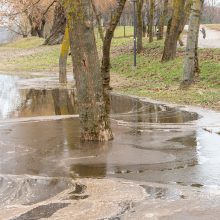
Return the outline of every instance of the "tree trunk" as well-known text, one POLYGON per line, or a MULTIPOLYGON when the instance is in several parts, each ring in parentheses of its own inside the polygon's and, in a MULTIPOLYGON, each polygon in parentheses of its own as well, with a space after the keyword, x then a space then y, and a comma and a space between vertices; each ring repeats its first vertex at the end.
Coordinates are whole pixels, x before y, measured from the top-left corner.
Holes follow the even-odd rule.
POLYGON ((91 22, 92 10, 91 0, 73 0, 75 1, 64 0, 64 6, 66 6, 68 16, 71 16, 68 20, 69 33, 71 53, 73 64, 73 72, 75 77, 77 94, 79 109, 79 117, 81 125, 81 140, 86 141, 107 141, 113 138, 112 132, 110 126, 110 120, 106 110, 103 92, 103 85, 98 54, 95 38, 93 23, 91 22))
POLYGON ((63 39, 60 53, 59 62, 59 82, 62 83, 67 83, 67 72, 66 74, 67 59, 68 57, 70 44, 69 39, 69 35, 68 26, 66 26, 65 33, 63 39))
POLYGON ((173 12, 172 17, 168 23, 167 33, 166 36, 163 54, 162 59, 162 61, 166 61, 174 59, 176 56, 177 43, 179 35, 179 31, 181 24, 181 22, 184 18, 184 11, 185 1, 187 0, 173 0, 173 12))
POLYGON ((36 26, 32 27, 31 28, 31 33, 30 31, 31 35, 31 36, 36 37, 38 37, 43 38, 44 36, 42 29, 36 26))
POLYGON ((185 58, 184 62, 183 79, 182 83, 180 84, 183 86, 189 86, 194 80, 194 78, 199 69, 198 60, 198 42, 199 30, 201 15, 203 0, 193 0, 193 3, 189 20, 189 27, 187 37, 187 41, 185 58))
POLYGON ((36 30, 36 28, 33 21, 31 16, 29 15, 28 14, 28 19, 30 26, 31 30, 30 31, 31 36, 36 37, 38 36, 38 34, 36 30))
POLYGON ((143 0, 138 0, 137 3, 137 53, 141 53, 143 49, 143 19, 142 12, 143 4, 143 0))
POLYGON ((160 16, 158 31, 159 31, 158 36, 158 40, 162 40, 163 39, 164 31, 164 27, 168 12, 168 6, 169 0, 165 0, 161 2, 163 2, 163 5, 160 7, 162 8, 160 16))
POLYGON ((183 36, 179 35, 178 40, 180 46, 183 47, 184 45, 184 41, 183 43, 182 37, 183 36))
POLYGON ((149 9, 149 3, 148 1, 144 1, 143 8, 144 6, 143 23, 143 35, 145 38, 147 34, 148 36, 148 26, 149 16, 149 12, 148 7, 149 9))
POLYGON ((43 17, 40 23, 35 25, 34 30, 33 34, 34 32, 35 35, 33 36, 37 36, 41 38, 44 38, 44 29, 46 22, 46 21, 43 17))
POLYGON ((30 33, 32 37, 38 37, 38 33, 35 27, 31 27, 31 29, 30 33))
POLYGON ((51 32, 48 38, 45 40, 44 45, 52 45, 61 44, 62 42, 65 30, 66 22, 66 18, 65 14, 64 9, 58 2, 55 8, 54 17, 54 18, 52 27, 51 32))
POLYGON ((45 18, 42 18, 41 22, 41 26, 39 30, 39 34, 38 32, 39 37, 44 38, 44 30, 46 22, 45 18))
POLYGON ((153 32, 154 24, 154 14, 155 4, 154 0, 150 0, 150 6, 149 11, 150 9, 149 16, 149 26, 148 24, 149 28, 149 41, 150 43, 153 42, 153 36, 154 30, 153 32))
POLYGON ((37 21, 36 17, 32 16, 32 14, 27 11, 29 10, 24 11, 25 15, 26 14, 30 27, 30 32, 31 36, 36 37, 43 37, 44 27, 46 22, 44 18, 42 18, 41 22, 37 21))
POLYGON ((147 27, 147 26, 143 20, 143 37, 146 37, 147 27))
POLYGON ((101 22, 101 14, 98 12, 94 3, 94 0, 91 0, 93 11, 95 15, 97 23, 98 29, 99 34, 102 41, 103 43, 104 39, 104 33, 101 22))
POLYGON ((114 11, 109 24, 108 25, 106 29, 106 33, 104 38, 103 47, 103 53, 101 69, 103 78, 103 84, 105 89, 110 89, 110 50, 112 39, 113 38, 115 29, 119 21, 125 5, 126 1, 127 0, 118 0, 117 8, 114 11))
POLYGON ((180 46, 184 46, 184 44, 182 40, 181 35, 184 30, 184 28, 189 18, 192 5, 192 0, 186 0, 185 6, 184 8, 184 12, 183 19, 181 21, 179 28, 178 39, 180 46))

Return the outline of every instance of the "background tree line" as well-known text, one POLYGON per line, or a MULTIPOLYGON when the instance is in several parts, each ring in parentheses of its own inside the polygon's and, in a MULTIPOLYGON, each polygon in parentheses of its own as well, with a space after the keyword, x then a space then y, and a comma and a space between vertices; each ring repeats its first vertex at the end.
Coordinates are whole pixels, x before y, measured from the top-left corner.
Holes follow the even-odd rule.
MULTIPOLYGON (((47 38, 46 44, 57 44, 61 42, 64 33, 65 19, 64 12, 59 0, 20 0, 16 1, 10 0, 1 0, 0 21, 1 26, 4 26, 24 37, 31 36, 37 36, 47 38), (51 35, 55 34, 56 29, 57 35, 53 37, 51 35)), ((143 19, 143 31, 144 36, 151 31, 151 28, 147 28, 150 24, 151 18, 153 15, 153 23, 154 27, 153 31, 155 35, 157 27, 161 33, 161 30, 164 21, 166 26, 172 11, 173 6, 172 4, 173 0, 153 0, 155 1, 145 0, 141 1, 137 0, 140 10, 140 3, 144 5, 141 7, 143 19), (150 4, 153 4, 154 11, 150 10, 150 4), (163 13, 163 9, 165 9, 165 14, 163 13)), ((206 0, 204 3, 203 12, 201 20, 202 23, 220 23, 220 6, 216 0, 206 0)), ((114 5, 116 0, 111 0, 105 1, 95 0, 94 3, 103 28, 105 27, 108 22, 109 18, 115 9, 114 5)), ((123 26, 133 26, 133 6, 131 1, 127 1, 126 3, 118 25, 123 26)), ((94 14, 93 16, 94 23, 97 23, 94 14)))

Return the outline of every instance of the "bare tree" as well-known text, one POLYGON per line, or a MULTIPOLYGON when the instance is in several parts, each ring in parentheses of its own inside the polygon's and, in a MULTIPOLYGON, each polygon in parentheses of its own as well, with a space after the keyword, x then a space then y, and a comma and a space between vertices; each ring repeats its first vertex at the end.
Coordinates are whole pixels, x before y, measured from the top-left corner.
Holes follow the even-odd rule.
POLYGON ((105 102, 103 94, 103 84, 101 72, 95 38, 93 24, 91 20, 92 12, 91 0, 73 0, 75 1, 64 0, 64 6, 66 7, 67 13, 70 18, 68 22, 71 54, 73 63, 73 70, 75 78, 79 110, 79 115, 81 127, 81 140, 86 141, 107 141, 113 138, 112 132, 110 126, 109 116, 106 110, 105 102))
POLYGON ((138 0, 137 3, 137 53, 141 53, 141 52, 143 49, 143 22, 144 24, 143 19, 143 12, 142 12, 144 0, 138 0))
POLYGON ((100 11, 97 10, 94 0, 91 0, 93 11, 96 17, 96 19, 98 27, 99 34, 102 41, 103 43, 104 39, 104 33, 101 22, 101 15, 100 11))
POLYGON ((206 19, 204 19, 206 23, 213 23, 215 18, 216 17, 218 13, 217 12, 218 7, 216 7, 217 5, 217 1, 215 0, 206 0, 204 4, 204 18, 206 19))
POLYGON ((153 27, 154 29, 154 18, 155 4, 155 0, 148 0, 150 1, 149 8, 149 26, 148 24, 149 28, 148 27, 149 31, 148 29, 149 34, 148 32, 149 36, 149 42, 153 42, 153 37, 154 33, 153 29, 154 31, 153 27))
POLYGON ((3 9, 4 7, 4 13, 1 12, 1 18, 2 16, 5 21, 7 21, 8 27, 19 33, 28 33, 24 35, 26 37, 29 33, 32 36, 44 37, 44 28, 47 21, 51 19, 52 15, 53 7, 54 0, 20 0, 16 1, 10 0, 3 0, 5 1, 0 3, 3 9))
POLYGON ((163 0, 165 1, 160 1, 161 6, 160 7, 160 17, 159 21, 158 34, 158 40, 159 40, 163 39, 164 31, 164 26, 166 22, 168 11, 168 6, 169 0, 163 0))
POLYGON ((102 73, 103 79, 104 88, 108 90, 109 88, 110 90, 110 51, 112 39, 114 35, 114 32, 119 21, 125 5, 126 1, 127 0, 117 0, 116 8, 115 9, 112 14, 110 21, 107 26, 103 44, 103 53, 101 69, 102 73))
POLYGON ((181 26, 181 22, 184 18, 184 8, 186 0, 173 0, 173 10, 172 17, 169 21, 168 23, 166 36, 163 54, 162 59, 162 61, 167 61, 175 58, 176 56, 177 43, 179 35, 179 31, 181 26))
POLYGON ((64 35, 66 24, 66 17, 63 6, 58 2, 56 2, 54 11, 53 24, 49 35, 46 39, 44 43, 44 45, 51 45, 60 44, 62 41, 64 35))
POLYGON ((187 86, 191 84, 193 82, 194 78, 198 72, 198 42, 199 30, 201 15, 203 0, 193 0, 193 3, 190 16, 189 23, 189 27, 187 37, 187 41, 185 59, 184 64, 183 77, 182 86, 187 86))

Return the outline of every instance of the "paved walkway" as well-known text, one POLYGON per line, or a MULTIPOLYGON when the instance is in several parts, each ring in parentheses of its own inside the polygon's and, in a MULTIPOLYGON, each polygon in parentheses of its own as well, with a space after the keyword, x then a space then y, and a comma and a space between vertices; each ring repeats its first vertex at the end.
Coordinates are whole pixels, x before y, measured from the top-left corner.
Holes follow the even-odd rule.
MULTIPOLYGON (((206 37, 207 38, 203 39, 203 36, 201 32, 200 31, 199 38, 199 48, 220 48, 220 31, 215 30, 208 28, 204 26, 205 27, 206 33, 206 37)), ((185 30, 188 30, 188 25, 186 25, 185 28, 185 30)), ((201 31, 201 29, 203 26, 201 26, 200 29, 201 31)), ((183 40, 186 42, 186 39, 183 40)))

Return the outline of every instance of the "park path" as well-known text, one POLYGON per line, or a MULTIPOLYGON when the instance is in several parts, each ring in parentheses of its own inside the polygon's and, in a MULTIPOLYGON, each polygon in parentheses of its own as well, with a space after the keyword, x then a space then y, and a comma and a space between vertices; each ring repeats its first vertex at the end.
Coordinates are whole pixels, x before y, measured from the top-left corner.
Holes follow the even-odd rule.
MULTIPOLYGON (((206 31, 206 37, 207 38, 203 39, 203 36, 201 32, 200 32, 199 37, 199 48, 220 48, 220 31, 214 30, 207 27, 206 26, 201 26, 200 29, 201 30, 202 27, 204 27, 206 31)), ((186 25, 185 28, 186 32, 188 29, 188 25, 186 25)), ((186 38, 184 40, 186 43, 186 38)))
POLYGON ((204 40, 202 34, 200 31, 199 40, 199 47, 202 48, 220 48, 220 31, 215 30, 205 27, 206 33, 206 37, 204 40))

